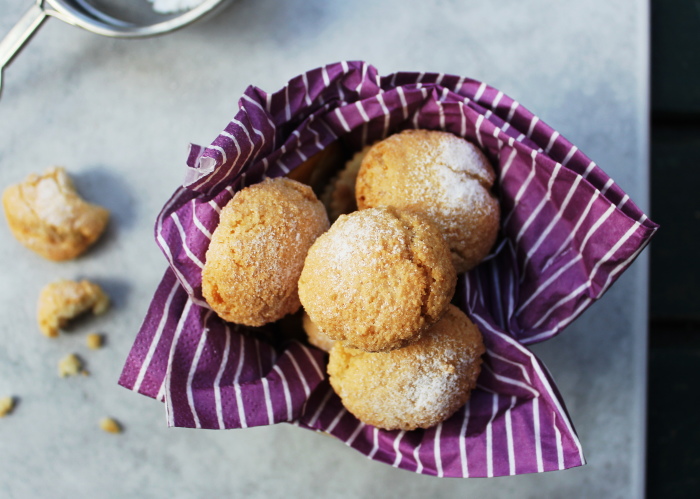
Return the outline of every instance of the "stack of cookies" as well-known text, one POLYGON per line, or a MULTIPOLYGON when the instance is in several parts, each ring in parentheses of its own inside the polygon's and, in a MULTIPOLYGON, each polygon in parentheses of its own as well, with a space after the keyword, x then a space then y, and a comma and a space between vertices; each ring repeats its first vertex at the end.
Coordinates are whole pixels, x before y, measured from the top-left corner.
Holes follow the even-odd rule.
POLYGON ((330 352, 328 369, 331 385, 347 409, 361 421, 387 430, 428 428, 442 422, 466 403, 478 377, 484 348, 480 332, 461 310, 450 304, 454 294, 457 274, 473 268, 488 254, 497 237, 500 215, 498 203, 491 190, 496 176, 486 157, 475 145, 450 133, 409 129, 377 143, 357 154, 331 184, 323 197, 334 221, 330 228, 325 209, 309 187, 289 179, 266 180, 237 193, 221 214, 221 221, 212 238, 203 273, 203 290, 206 300, 223 319, 242 324, 261 325, 305 307, 304 327, 312 344, 330 352))

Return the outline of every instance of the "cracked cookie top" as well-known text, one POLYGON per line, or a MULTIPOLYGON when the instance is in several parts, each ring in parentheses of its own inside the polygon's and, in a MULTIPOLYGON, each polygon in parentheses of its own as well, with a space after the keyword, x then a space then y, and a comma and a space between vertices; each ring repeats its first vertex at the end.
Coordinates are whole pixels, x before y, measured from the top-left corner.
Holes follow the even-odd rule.
POLYGON ((299 282, 299 293, 302 304, 313 322, 331 339, 341 341, 347 346, 367 351, 389 351, 411 343, 442 316, 454 293, 456 281, 456 274, 450 258, 449 250, 439 230, 425 215, 403 211, 392 207, 378 207, 340 216, 327 233, 318 238, 309 251, 299 282))

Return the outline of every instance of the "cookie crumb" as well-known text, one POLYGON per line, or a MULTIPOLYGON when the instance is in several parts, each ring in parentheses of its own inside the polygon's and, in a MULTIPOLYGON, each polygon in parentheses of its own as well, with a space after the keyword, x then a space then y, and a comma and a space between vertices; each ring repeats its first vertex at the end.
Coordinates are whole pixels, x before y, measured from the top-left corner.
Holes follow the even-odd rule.
POLYGON ((103 346, 104 342, 104 338, 102 334, 94 333, 89 333, 86 338, 86 343, 89 348, 94 350, 99 349, 103 346))
POLYGON ((90 374, 83 368, 83 362, 76 354, 70 354, 65 357, 59 361, 58 368, 59 373, 60 377, 75 376, 79 374, 86 375, 90 374))
POLYGON ((122 425, 112 418, 102 418, 99 423, 100 428, 104 431, 108 433, 121 433, 123 430, 122 425))
POLYGON ((13 397, 7 396, 9 397, 0 397, 0 418, 4 417, 12 413, 15 406, 15 401, 13 397))

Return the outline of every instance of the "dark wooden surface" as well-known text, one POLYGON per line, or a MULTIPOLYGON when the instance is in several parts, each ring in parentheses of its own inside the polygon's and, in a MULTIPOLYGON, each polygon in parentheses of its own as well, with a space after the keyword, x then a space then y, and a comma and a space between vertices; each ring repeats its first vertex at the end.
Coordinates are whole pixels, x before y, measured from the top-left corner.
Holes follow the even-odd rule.
POLYGON ((700 198, 697 193, 700 183, 700 0, 651 0, 651 89, 652 93, 651 140, 651 218, 662 226, 651 245, 650 294, 650 324, 647 477, 647 496, 651 498, 694 498, 700 495, 700 352, 700 229, 700 198))

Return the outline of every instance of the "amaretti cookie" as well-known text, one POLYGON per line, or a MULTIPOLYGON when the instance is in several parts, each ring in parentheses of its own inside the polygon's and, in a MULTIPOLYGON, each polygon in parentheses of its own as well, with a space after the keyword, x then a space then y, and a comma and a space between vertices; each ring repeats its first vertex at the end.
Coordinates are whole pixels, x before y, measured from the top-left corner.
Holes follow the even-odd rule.
POLYGON ((20 243, 49 260, 60 261, 75 258, 81 254, 98 239, 104 230, 109 219, 109 211, 103 207, 87 202, 80 197, 64 168, 52 166, 41 175, 31 174, 24 182, 10 186, 4 191, 2 200, 6 217, 11 231, 20 243))
POLYGON ((384 205, 427 213, 438 225, 448 241, 456 271, 460 273, 475 267, 488 253, 496 240, 499 228, 500 210, 498 201, 491 191, 496 178, 493 168, 481 150, 473 144, 450 133, 424 130, 406 130, 375 144, 364 157, 357 179, 356 190, 357 205, 361 209, 384 205))
POLYGON ((331 223, 335 221, 341 214, 348 214, 357 210, 357 206, 355 192, 355 186, 358 173, 363 159, 371 146, 366 146, 361 150, 356 152, 351 159, 347 161, 344 167, 329 183, 323 193, 321 199, 327 209, 331 223))
POLYGON ((306 312, 304 312, 302 318, 302 325, 305 333, 306 333, 308 341, 314 346, 324 351, 329 352, 336 341, 331 339, 319 329, 317 325, 312 321, 306 312))
POLYGON ((453 296, 456 282, 456 274, 450 258, 449 250, 439 230, 425 215, 403 211, 392 207, 378 207, 340 216, 328 232, 319 237, 309 251, 299 282, 300 299, 312 321, 331 339, 342 341, 348 346, 368 351, 387 351, 404 346, 418 339, 423 332, 440 318, 453 296))
POLYGON ((329 228, 326 211, 309 186, 287 178, 267 179, 237 192, 221 211, 219 224, 212 235, 202 274, 202 292, 207 302, 220 317, 227 321, 250 326, 259 326, 278 320, 287 314, 296 312, 300 306, 297 284, 308 249, 318 236, 329 228))
POLYGON ((345 408, 364 423, 388 430, 411 430, 431 427, 447 419, 466 403, 480 373, 481 357, 485 350, 479 329, 457 307, 450 305, 443 317, 416 342, 403 348, 384 353, 372 353, 346 347, 338 341, 332 348, 327 369, 332 387, 341 399, 345 408))

